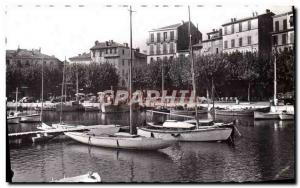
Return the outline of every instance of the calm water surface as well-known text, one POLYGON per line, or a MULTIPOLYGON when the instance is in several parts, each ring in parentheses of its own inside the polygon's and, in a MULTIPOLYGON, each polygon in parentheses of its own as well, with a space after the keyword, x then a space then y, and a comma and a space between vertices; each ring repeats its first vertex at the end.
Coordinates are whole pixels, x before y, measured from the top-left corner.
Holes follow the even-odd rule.
MULTIPOLYGON (((236 137, 235 147, 224 143, 179 143, 169 148, 158 151, 134 151, 106 149, 84 145, 64 137, 60 137, 46 144, 10 144, 10 155, 12 168, 14 172, 13 182, 43 182, 61 178, 85 174, 89 171, 95 171, 99 173, 103 182, 200 182, 263 181, 279 179, 294 179, 295 173, 294 150, 295 130, 293 121, 255 121, 251 118, 245 117, 240 118, 216 117, 220 120, 227 121, 236 120, 238 129, 243 137, 236 137)), ((127 113, 111 114, 106 115, 94 112, 64 113, 63 118, 65 122, 88 125, 103 124, 113 124, 128 125, 129 119, 127 113)), ((36 124, 20 124, 16 125, 10 124, 8 128, 9 132, 18 132, 36 130, 36 124)), ((53 112, 44 112, 44 120, 49 123, 59 122, 59 113, 53 112)), ((151 117, 147 113, 134 113, 134 124, 140 124, 151 117)), ((160 120, 164 117, 156 117, 156 120, 160 120)), ((202 118, 208 117, 205 114, 202 118)))

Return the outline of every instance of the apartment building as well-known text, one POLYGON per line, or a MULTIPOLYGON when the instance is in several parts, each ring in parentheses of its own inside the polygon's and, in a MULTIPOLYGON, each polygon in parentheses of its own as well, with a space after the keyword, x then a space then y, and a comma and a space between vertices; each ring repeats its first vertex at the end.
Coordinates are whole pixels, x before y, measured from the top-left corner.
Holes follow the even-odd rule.
MULTIPOLYGON (((149 37, 147 41, 148 50, 147 63, 154 61, 165 61, 173 58, 178 55, 182 54, 189 53, 189 37, 188 32, 189 22, 183 22, 181 23, 175 24, 163 27, 149 31, 149 37)), ((192 44, 195 44, 202 40, 202 34, 192 22, 191 24, 192 44)))
POLYGON ((201 55, 205 55, 216 54, 221 53, 223 49, 222 33, 222 29, 213 29, 212 31, 207 33, 207 39, 199 42, 198 44, 194 45, 193 46, 195 56, 201 55))
MULTIPOLYGON (((112 40, 108 40, 110 41, 100 42, 96 41, 94 45, 90 50, 91 50, 91 62, 100 63, 109 63, 115 66, 117 70, 119 77, 120 77, 119 84, 120 87, 128 87, 129 85, 129 81, 130 59, 130 48, 129 48, 127 43, 123 43, 123 44, 115 42, 112 40)), ((141 67, 145 65, 147 60, 147 55, 145 54, 140 53, 139 49, 133 49, 133 67, 141 67)))
POLYGON ((258 15, 257 12, 253 13, 251 17, 243 18, 240 19, 232 18, 231 21, 222 25, 223 35, 223 53, 230 53, 235 51, 246 52, 258 52, 258 54, 267 54, 271 52, 272 46, 270 34, 272 32, 273 18, 274 14, 267 9, 264 14, 258 15))
POLYGON ((35 64, 41 64, 43 60, 44 64, 45 64, 53 66, 58 66, 62 64, 62 62, 54 56, 52 54, 52 56, 41 53, 41 49, 34 49, 30 50, 26 49, 22 49, 18 48, 17 50, 6 50, 6 64, 8 65, 12 63, 14 63, 18 65, 19 66, 27 66, 35 64))
POLYGON ((273 23, 272 42, 272 50, 275 50, 282 51, 286 49, 293 49, 294 47, 295 42, 294 33, 294 25, 295 21, 294 19, 294 15, 292 11, 291 11, 289 12, 288 12, 276 15, 273 16, 273 23))

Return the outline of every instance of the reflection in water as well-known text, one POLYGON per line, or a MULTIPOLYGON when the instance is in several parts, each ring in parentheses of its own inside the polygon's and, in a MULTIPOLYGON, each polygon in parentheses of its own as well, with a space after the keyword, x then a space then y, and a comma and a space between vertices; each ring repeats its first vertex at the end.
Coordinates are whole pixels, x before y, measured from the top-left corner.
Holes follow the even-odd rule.
MULTIPOLYGON (((279 120, 256 121, 248 117, 222 117, 218 116, 217 119, 221 121, 229 121, 236 120, 238 129, 243 136, 235 138, 235 146, 230 146, 225 143, 201 143, 193 142, 179 143, 169 148, 155 152, 135 151, 106 149, 79 144, 73 140, 60 138, 45 144, 10 145, 11 163, 15 173, 13 181, 20 182, 37 182, 50 181, 52 178, 57 179, 85 174, 89 171, 95 171, 99 173, 104 182, 211 182, 220 181, 224 182, 235 181, 263 181, 277 179, 289 179, 294 178, 294 142, 295 138, 293 121, 277 121, 279 120)), ((86 113, 64 113, 64 121, 69 123, 74 122, 78 124, 90 125, 99 124, 113 124, 128 125, 129 121, 128 117, 128 113, 112 114, 103 114, 95 112, 90 112, 86 113)), ((37 124, 20 124, 16 125, 8 125, 9 132, 18 132, 35 130, 37 124)), ((59 113, 53 112, 45 112, 45 119, 47 123, 58 122, 59 118, 59 113)), ((146 113, 134 113, 134 121, 135 125, 143 123, 146 118, 149 119, 146 113)), ((200 117, 206 118, 207 114, 200 117)))

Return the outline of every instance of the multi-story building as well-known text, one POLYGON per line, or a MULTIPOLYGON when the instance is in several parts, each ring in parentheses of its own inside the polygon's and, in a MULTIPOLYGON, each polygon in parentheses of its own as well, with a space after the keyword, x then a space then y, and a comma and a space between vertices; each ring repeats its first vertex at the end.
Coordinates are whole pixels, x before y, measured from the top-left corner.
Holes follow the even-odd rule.
MULTIPOLYGON (((111 64, 115 66, 119 75, 120 79, 119 82, 119 86, 124 87, 128 87, 129 85, 129 81, 130 59, 130 48, 129 48, 127 43, 122 44, 115 42, 112 40, 104 42, 100 42, 96 41, 94 46, 90 49, 91 51, 91 61, 93 62, 100 63, 104 63, 106 62, 111 64)), ((145 65, 146 65, 147 56, 146 55, 139 52, 139 49, 133 49, 133 67, 141 67, 145 65)))
POLYGON ((270 32, 272 32, 273 18, 274 14, 267 9, 265 13, 260 15, 253 13, 252 17, 244 18, 240 19, 232 18, 231 21, 222 25, 223 35, 223 52, 228 53, 236 51, 245 52, 249 51, 250 52, 257 52, 260 54, 266 54, 270 53, 272 48, 271 41, 270 32))
POLYGON ((194 45, 193 46, 195 56, 202 55, 204 55, 217 54, 222 52, 223 48, 222 33, 222 29, 213 29, 212 32, 207 33, 207 39, 202 41, 202 43, 200 40, 198 44, 194 45))
POLYGON ((51 56, 41 53, 41 49, 31 49, 33 50, 22 49, 18 48, 17 50, 6 50, 6 64, 8 65, 12 63, 16 63, 16 64, 21 66, 26 65, 40 64, 43 60, 44 64, 45 64, 53 66, 57 66, 61 65, 61 61, 54 56, 53 55, 51 56))
POLYGON ((274 51, 275 49, 275 48, 279 51, 286 49, 293 49, 294 47, 294 16, 292 11, 286 13, 275 15, 273 17, 273 23, 272 42, 272 47, 274 51))
POLYGON ((88 64, 92 61, 91 56, 91 54, 89 53, 81 53, 83 54, 78 54, 78 56, 76 56, 69 58, 71 64, 72 63, 87 64, 88 64))
MULTIPOLYGON (((149 31, 149 38, 147 41, 148 50, 147 63, 154 61, 166 60, 171 59, 175 56, 181 53, 185 53, 189 52, 189 37, 188 33, 189 21, 163 27, 149 31)), ((196 44, 197 42, 202 40, 202 35, 200 31, 196 28, 192 22, 191 24, 192 44, 196 44)))

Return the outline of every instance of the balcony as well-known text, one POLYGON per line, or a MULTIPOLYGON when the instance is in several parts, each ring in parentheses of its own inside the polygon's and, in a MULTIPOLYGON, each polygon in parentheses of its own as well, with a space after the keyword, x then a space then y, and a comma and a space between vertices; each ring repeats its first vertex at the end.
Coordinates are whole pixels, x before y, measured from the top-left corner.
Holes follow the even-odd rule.
POLYGON ((165 43, 173 42, 177 42, 177 39, 172 39, 172 40, 168 38, 169 39, 157 41, 157 40, 152 41, 149 39, 147 39, 146 43, 147 45, 159 43, 163 43, 167 42, 165 43))

